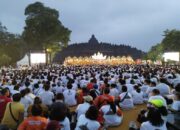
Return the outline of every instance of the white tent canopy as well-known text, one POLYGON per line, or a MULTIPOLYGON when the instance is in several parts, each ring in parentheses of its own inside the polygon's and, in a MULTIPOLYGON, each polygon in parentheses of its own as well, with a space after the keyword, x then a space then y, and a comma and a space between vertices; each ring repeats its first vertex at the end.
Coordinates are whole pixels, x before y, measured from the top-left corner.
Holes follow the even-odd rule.
POLYGON ((17 62, 18 67, 20 65, 29 65, 28 55, 26 54, 21 60, 17 62))

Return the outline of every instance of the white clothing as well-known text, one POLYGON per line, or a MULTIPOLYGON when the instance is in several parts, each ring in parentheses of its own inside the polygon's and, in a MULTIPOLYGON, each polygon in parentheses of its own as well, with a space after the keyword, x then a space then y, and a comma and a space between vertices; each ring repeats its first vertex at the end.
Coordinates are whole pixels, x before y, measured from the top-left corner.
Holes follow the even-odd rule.
POLYGON ((170 88, 167 84, 163 83, 161 83, 157 85, 156 88, 157 89, 159 90, 161 95, 166 95, 170 94, 170 88))
POLYGON ((78 119, 80 115, 85 114, 88 109, 89 109, 90 105, 89 103, 85 102, 83 104, 79 104, 76 109, 77 116, 77 120, 78 119))
POLYGON ((173 107, 171 108, 177 111, 180 111, 180 101, 174 101, 171 107, 173 107))
POLYGON ((95 120, 91 120, 85 117, 85 115, 81 115, 78 120, 75 130, 81 130, 80 127, 81 126, 83 125, 88 126, 86 127, 90 130, 97 130, 101 127, 100 126, 99 122, 95 120))
POLYGON ((64 120, 59 122, 59 123, 62 127, 61 126, 61 130, 70 130, 70 122, 68 118, 66 116, 64 120))
POLYGON ((117 89, 116 88, 112 88, 111 90, 110 88, 110 91, 109 95, 116 97, 118 97, 119 93, 117 89))
POLYGON ((134 105, 135 104, 143 104, 144 99, 143 98, 143 92, 138 93, 135 89, 133 92, 132 90, 132 96, 134 105))
POLYGON ((73 106, 77 104, 76 95, 76 91, 71 89, 68 89, 63 92, 63 93, 65 101, 65 103, 69 106, 73 106))
POLYGON ((26 96, 25 96, 21 98, 20 103, 22 103, 24 106, 25 111, 25 115, 24 115, 26 118, 27 114, 27 110, 29 106, 29 105, 33 104, 32 100, 31 100, 26 96))
POLYGON ((162 130, 167 130, 166 124, 165 121, 163 125, 158 127, 154 126, 148 121, 147 121, 143 123, 142 122, 140 129, 141 130, 157 130, 155 129, 162 130))
POLYGON ((119 95, 119 96, 121 100, 123 100, 124 101, 122 102, 120 102, 120 104, 121 108, 126 109, 130 109, 134 107, 134 106, 131 94, 129 92, 126 97, 124 100, 123 99, 124 97, 125 96, 127 92, 124 92, 119 95))
POLYGON ((54 98, 54 94, 50 91, 45 91, 39 95, 42 101, 42 103, 49 106, 52 105, 53 101, 52 101, 54 98))
MULTIPOLYGON (((116 126, 120 125, 122 121, 122 117, 116 114, 118 113, 113 114, 115 113, 113 113, 112 115, 110 114, 106 114, 110 111, 112 111, 110 107, 110 105, 105 105, 101 107, 100 110, 101 111, 102 111, 104 119, 105 119, 105 124, 109 126, 116 126)), ((116 107, 116 112, 118 109, 118 107, 116 107)))

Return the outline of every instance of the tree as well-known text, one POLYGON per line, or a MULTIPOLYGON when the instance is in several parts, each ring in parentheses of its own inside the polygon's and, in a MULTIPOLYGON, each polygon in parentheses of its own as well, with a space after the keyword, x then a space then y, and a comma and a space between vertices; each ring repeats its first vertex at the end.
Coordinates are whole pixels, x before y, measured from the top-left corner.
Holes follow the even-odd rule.
POLYGON ((0 24, 0 66, 3 65, 7 65, 7 62, 10 66, 10 64, 14 64, 15 63, 22 58, 25 54, 25 46, 24 42, 21 37, 20 35, 14 34, 8 32, 5 26, 2 26, 1 22, 0 24))
POLYGON ((60 47, 65 46, 67 45, 69 40, 71 31, 67 28, 63 26, 59 19, 59 13, 57 10, 46 7, 41 3, 39 2, 35 2, 35 3, 28 5, 25 10, 25 15, 27 16, 25 21, 26 25, 24 28, 23 35, 24 40, 26 41, 28 50, 45 50, 49 48, 54 45, 60 48, 60 47))
POLYGON ((176 51, 180 52, 180 31, 178 30, 174 30, 176 29, 169 31, 171 30, 168 30, 164 31, 165 34, 163 35, 165 36, 161 43, 163 47, 163 50, 166 51, 176 51))
POLYGON ((151 60, 154 61, 158 60, 162 60, 163 51, 163 47, 162 44, 158 44, 156 45, 151 47, 150 51, 148 52, 146 58, 151 60))

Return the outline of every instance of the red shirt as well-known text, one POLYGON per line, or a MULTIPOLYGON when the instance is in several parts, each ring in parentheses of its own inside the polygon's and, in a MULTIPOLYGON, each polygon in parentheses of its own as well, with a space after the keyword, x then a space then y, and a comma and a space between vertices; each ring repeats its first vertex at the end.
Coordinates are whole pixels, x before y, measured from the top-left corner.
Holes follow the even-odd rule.
POLYGON ((3 118, 6 107, 7 103, 12 101, 11 98, 9 98, 5 96, 0 96, 0 120, 2 120, 2 118, 3 118))
POLYGON ((88 91, 89 90, 93 89, 93 85, 95 84, 91 83, 88 83, 87 86, 88 91))

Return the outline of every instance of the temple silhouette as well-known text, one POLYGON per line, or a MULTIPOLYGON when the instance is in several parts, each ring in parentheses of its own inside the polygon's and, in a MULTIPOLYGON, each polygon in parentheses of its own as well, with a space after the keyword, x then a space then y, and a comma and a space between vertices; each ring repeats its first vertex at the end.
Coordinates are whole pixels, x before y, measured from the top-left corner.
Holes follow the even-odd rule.
POLYGON ((77 43, 69 45, 61 51, 57 53, 53 61, 54 62, 59 63, 63 63, 66 57, 70 56, 71 57, 75 56, 78 57, 82 56, 83 57, 88 56, 88 57, 94 54, 95 53, 100 52, 107 56, 131 56, 134 60, 139 59, 141 59, 145 53, 145 52, 142 51, 128 45, 122 45, 124 44, 118 45, 112 44, 110 43, 100 42, 96 39, 95 35, 92 35, 88 42, 82 43, 77 43))

